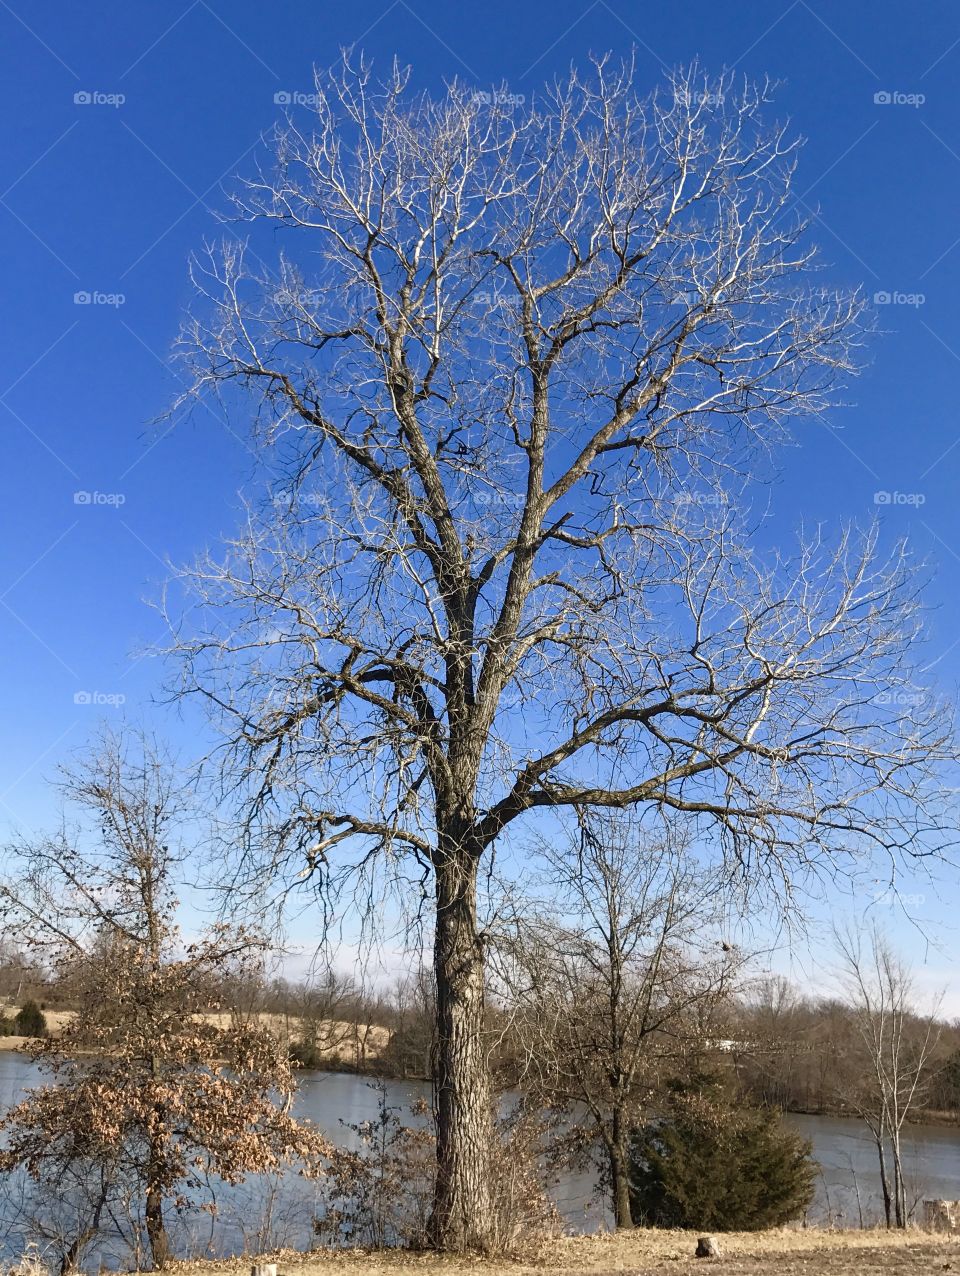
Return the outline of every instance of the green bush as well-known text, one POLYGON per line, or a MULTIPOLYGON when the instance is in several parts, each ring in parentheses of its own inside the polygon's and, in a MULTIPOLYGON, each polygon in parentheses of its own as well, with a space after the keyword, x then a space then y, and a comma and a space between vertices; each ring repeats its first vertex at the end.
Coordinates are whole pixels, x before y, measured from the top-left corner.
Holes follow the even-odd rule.
POLYGON ((802 1215, 812 1201, 817 1167, 811 1156, 811 1143, 783 1125, 775 1112, 759 1110, 737 1110, 715 1098, 681 1095, 674 1098, 667 1115, 635 1132, 631 1144, 631 1203, 634 1220, 647 1225, 714 1230, 759 1230, 783 1224, 802 1215))
POLYGON ((14 1022, 16 1035, 35 1038, 47 1036, 47 1023, 43 1012, 35 1001, 27 1000, 16 1016, 14 1022))
POLYGON ((14 1035, 16 1035, 16 1030, 14 1020, 4 1015, 0 1015, 0 1037, 14 1035))

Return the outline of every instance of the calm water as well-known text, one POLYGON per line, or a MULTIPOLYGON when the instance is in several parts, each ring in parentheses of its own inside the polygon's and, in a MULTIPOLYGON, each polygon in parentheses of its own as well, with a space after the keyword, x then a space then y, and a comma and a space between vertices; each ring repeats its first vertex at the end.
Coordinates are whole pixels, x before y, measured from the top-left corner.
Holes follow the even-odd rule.
MULTIPOLYGON (((814 1155, 822 1168, 814 1210, 821 1218, 828 1210, 837 1223, 849 1226, 859 1226, 858 1189, 864 1219, 867 1223, 878 1221, 883 1211, 876 1149, 866 1128, 858 1120, 810 1116, 788 1115, 786 1119, 812 1141, 814 1155)), ((960 1199, 960 1126, 911 1126, 903 1140, 904 1168, 908 1191, 908 1206, 925 1198, 960 1199)))
MULTIPOLYGON (((217 1190, 218 1218, 181 1223, 176 1245, 184 1253, 261 1252, 283 1246, 306 1246, 312 1241, 311 1221, 322 1209, 319 1186, 292 1174, 272 1180, 257 1179, 235 1188, 220 1185, 217 1190)), ((857 1121, 792 1115, 786 1119, 811 1140, 821 1173, 811 1219, 829 1217, 840 1225, 853 1226, 877 1220, 881 1205, 875 1150, 866 1131, 857 1121)), ((296 1102, 298 1112, 318 1123, 340 1146, 355 1146, 356 1138, 346 1125, 377 1117, 381 1099, 367 1079, 346 1074, 304 1073, 296 1102)), ((912 1200, 925 1197, 960 1198, 960 1127, 925 1126, 910 1130, 905 1142, 905 1163, 912 1200)), ((555 1202, 572 1229, 596 1230, 609 1222, 591 1174, 570 1174, 553 1191, 555 1202)), ((40 1075, 31 1063, 16 1053, 0 1051, 0 1109, 8 1108, 40 1075)), ((387 1090, 388 1104, 406 1110, 419 1098, 428 1097, 428 1088, 420 1083, 389 1082, 387 1090)), ((106 1246, 88 1258, 86 1270, 95 1270, 100 1260, 107 1266, 127 1266, 130 1258, 106 1246)), ((0 1235, 0 1256, 8 1256, 22 1244, 22 1237, 0 1235)))

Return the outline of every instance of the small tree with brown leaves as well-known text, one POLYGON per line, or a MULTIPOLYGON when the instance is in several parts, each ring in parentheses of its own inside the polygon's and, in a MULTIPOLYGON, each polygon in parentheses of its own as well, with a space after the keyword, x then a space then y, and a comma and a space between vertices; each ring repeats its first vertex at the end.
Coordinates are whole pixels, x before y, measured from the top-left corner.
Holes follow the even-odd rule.
POLYGON ((0 1124, 6 1136, 0 1163, 7 1170, 23 1166, 36 1182, 54 1195, 70 1182, 97 1185, 86 1193, 75 1233, 64 1246, 62 1269, 72 1268, 124 1192, 140 1206, 153 1264, 164 1267, 171 1252, 164 1207, 196 1208, 211 1175, 230 1182, 294 1161, 306 1168, 319 1163, 329 1147, 316 1131, 292 1118, 288 1110, 295 1083, 283 1048, 274 1035, 247 1021, 222 1027, 210 1013, 218 1008, 214 991, 230 975, 261 961, 265 942, 254 933, 219 924, 187 946, 179 938, 172 876, 178 857, 171 842, 185 807, 169 767, 145 740, 130 746, 106 736, 98 752, 64 779, 65 796, 89 818, 95 838, 68 832, 15 848, 24 871, 0 887, 0 897, 73 992, 78 1013, 59 1035, 37 1043, 31 1051, 51 1081, 29 1092, 0 1124))

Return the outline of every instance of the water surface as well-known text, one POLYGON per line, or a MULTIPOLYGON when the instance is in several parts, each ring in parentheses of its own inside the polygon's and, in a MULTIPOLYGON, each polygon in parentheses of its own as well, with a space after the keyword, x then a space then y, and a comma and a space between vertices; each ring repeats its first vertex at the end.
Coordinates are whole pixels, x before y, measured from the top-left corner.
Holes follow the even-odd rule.
MULTIPOLYGON (((191 1218, 173 1226, 180 1253, 220 1255, 310 1245, 314 1238, 313 1219, 323 1212, 322 1187, 294 1173, 268 1178, 253 1177, 238 1187, 212 1183, 218 1210, 217 1217, 191 1218)), ((853 1227, 880 1220, 882 1206, 876 1151, 866 1127, 854 1119, 790 1115, 786 1119, 811 1140, 820 1169, 816 1198, 808 1218, 853 1227)), ((295 1104, 297 1113, 314 1121, 340 1146, 355 1147, 358 1139, 349 1127, 378 1117, 382 1096, 370 1079, 349 1074, 316 1072, 302 1074, 295 1104)), ((904 1160, 911 1204, 927 1197, 960 1199, 960 1127, 912 1126, 904 1137, 904 1160)), ((609 1214, 597 1193, 595 1174, 569 1172, 551 1191, 558 1209, 571 1230, 590 1231, 610 1225, 609 1214)), ((0 1051, 0 1109, 6 1110, 30 1086, 42 1080, 39 1069, 20 1053, 0 1051)), ((22 1185, 14 1176, 6 1182, 5 1224, 0 1230, 0 1258, 14 1258, 22 1248, 24 1210, 22 1185), (14 1215, 19 1226, 9 1228, 14 1215)), ((418 1100, 431 1097, 425 1083, 390 1081, 386 1083, 386 1101, 405 1115, 418 1100)), ((129 1266, 129 1256, 108 1239, 88 1256, 86 1268, 129 1266)))

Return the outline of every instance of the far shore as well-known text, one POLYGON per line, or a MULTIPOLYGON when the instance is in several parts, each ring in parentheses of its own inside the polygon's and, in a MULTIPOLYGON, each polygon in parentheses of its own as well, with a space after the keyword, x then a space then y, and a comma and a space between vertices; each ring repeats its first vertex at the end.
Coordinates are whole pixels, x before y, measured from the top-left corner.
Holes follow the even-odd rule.
POLYGON ((13 1035, 8 1036, 0 1036, 0 1050, 5 1051, 10 1051, 30 1046, 35 1039, 13 1035))
MULTIPOLYGON (((357 1024, 349 1021, 327 1020, 311 1023, 298 1017, 258 1012, 251 1017, 278 1037, 285 1045, 290 1046, 313 1033, 318 1038, 317 1051, 327 1070, 369 1073, 377 1076, 377 1062, 391 1039, 389 1030, 374 1024, 357 1024)), ((74 1010, 42 1008, 50 1037, 56 1037, 74 1018, 74 1010)), ((31 1046, 35 1039, 14 1035, 0 1036, 0 1049, 9 1051, 31 1046)), ((230 1012, 211 1012, 200 1017, 220 1027, 228 1027, 234 1017, 230 1012)), ((12 1020, 19 1008, 15 1003, 0 1001, 0 1012, 12 1020)))

